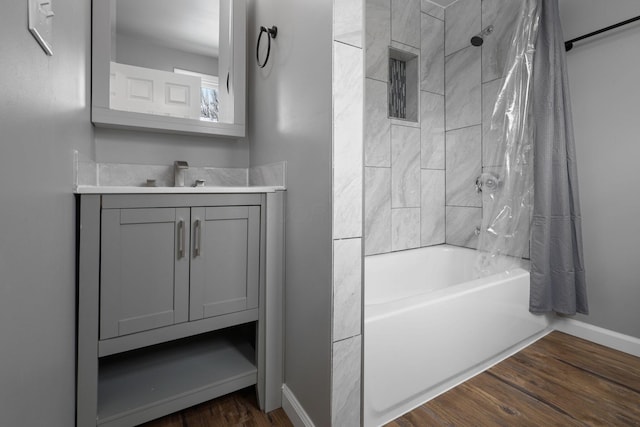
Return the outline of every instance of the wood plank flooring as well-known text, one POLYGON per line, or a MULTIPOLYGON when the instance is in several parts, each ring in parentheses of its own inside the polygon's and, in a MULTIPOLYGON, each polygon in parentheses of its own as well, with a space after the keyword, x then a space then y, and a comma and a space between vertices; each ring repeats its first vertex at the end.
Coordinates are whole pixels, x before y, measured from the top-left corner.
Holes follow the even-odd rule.
POLYGON ((258 406, 254 387, 249 387, 167 416, 142 425, 146 427, 225 427, 232 426, 255 427, 294 427, 282 408, 267 413, 261 412, 258 406))
POLYGON ((393 421, 386 427, 439 426, 640 426, 640 359, 560 332, 554 332, 481 374, 393 421))
MULTIPOLYGON (((481 374, 393 421, 386 427, 482 426, 640 426, 640 359, 560 332, 554 332, 481 374)), ((148 423, 143 427, 216 427, 239 426, 265 427, 280 426, 293 426, 282 409, 266 414, 259 411, 253 387, 242 390, 148 423)))

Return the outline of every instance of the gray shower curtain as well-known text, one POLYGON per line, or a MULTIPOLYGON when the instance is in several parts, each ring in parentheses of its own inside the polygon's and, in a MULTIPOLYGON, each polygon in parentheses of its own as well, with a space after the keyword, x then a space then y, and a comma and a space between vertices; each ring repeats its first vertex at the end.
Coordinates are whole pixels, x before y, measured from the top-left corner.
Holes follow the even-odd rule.
POLYGON ((563 38, 560 24, 557 0, 539 0, 540 17, 534 62, 533 83, 533 97, 535 124, 534 163, 534 202, 531 237, 531 273, 530 312, 553 312, 569 315, 578 313, 588 314, 588 308, 582 246, 581 220, 573 127, 563 38))

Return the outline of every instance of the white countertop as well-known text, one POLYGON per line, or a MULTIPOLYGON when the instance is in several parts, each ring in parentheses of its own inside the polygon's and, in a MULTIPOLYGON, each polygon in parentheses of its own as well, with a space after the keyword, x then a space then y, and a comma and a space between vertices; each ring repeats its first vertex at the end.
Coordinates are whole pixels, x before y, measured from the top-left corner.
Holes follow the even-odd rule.
POLYGON ((227 193, 268 193, 285 190, 284 186, 228 186, 180 187, 156 187, 134 186, 96 186, 80 185, 75 188, 75 194, 204 194, 227 193))

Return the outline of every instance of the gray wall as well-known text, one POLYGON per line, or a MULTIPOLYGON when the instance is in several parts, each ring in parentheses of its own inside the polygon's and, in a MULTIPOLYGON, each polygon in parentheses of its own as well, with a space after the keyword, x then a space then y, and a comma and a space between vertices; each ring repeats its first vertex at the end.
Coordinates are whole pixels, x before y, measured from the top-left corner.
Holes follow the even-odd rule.
POLYGON ((0 426, 39 426, 66 427, 74 425, 75 365, 75 210, 72 192, 72 161, 74 148, 92 155, 92 130, 89 113, 90 2, 79 0, 57 0, 54 5, 53 57, 47 57, 27 29, 27 2, 4 2, 0 20, 0 56, 2 63, 0 70, 0 216, 0 382, 0 426))
POLYGON ((176 160, 185 160, 192 166, 236 167, 245 168, 249 166, 249 144, 247 139, 238 139, 170 134, 136 131, 102 128, 95 128, 95 161, 102 163, 126 163, 171 165, 176 160))
POLYGON ((251 145, 251 164, 256 165, 283 160, 287 161, 286 248, 285 336, 285 382, 317 427, 331 425, 331 325, 332 253, 332 8, 332 0, 305 2, 294 0, 251 0, 249 4, 249 85, 250 89, 248 122, 251 145), (279 27, 277 39, 273 43, 269 65, 259 70, 252 55, 259 25, 279 27))
MULTIPOLYGON (((640 26, 636 23, 614 32, 577 44, 567 55, 573 111, 582 213, 585 263, 590 311, 590 316, 579 316, 578 320, 640 338, 640 276, 638 272, 638 239, 640 235, 640 199, 637 195, 640 184, 637 163, 640 153, 639 137, 640 133, 640 106, 637 95, 640 58, 637 53, 640 42, 640 26)), ((561 18, 566 40, 630 18, 640 14, 640 4, 635 0, 617 0, 609 2, 594 0, 560 0, 561 18)))

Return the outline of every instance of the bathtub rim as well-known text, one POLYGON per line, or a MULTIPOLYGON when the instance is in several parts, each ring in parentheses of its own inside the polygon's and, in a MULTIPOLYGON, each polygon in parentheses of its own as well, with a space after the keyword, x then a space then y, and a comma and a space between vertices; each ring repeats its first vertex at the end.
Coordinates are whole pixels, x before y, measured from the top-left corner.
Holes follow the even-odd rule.
POLYGON ((529 276, 530 272, 522 268, 513 268, 499 273, 469 281, 456 284, 439 289, 401 298, 379 303, 366 303, 366 289, 365 287, 364 312, 364 324, 377 321, 401 312, 417 309, 441 302, 470 293, 475 291, 502 284, 506 281, 520 278, 524 276, 529 276))
MULTIPOLYGON (((389 304, 394 301, 402 301, 419 297, 426 294, 434 295, 444 290, 454 288, 469 283, 476 283, 480 286, 480 281, 484 279, 493 278, 498 279, 499 276, 506 272, 512 272, 515 274, 517 270, 523 270, 530 273, 530 260, 506 255, 501 255, 508 267, 493 274, 479 277, 438 288, 416 293, 406 296, 387 300, 379 302, 369 302, 366 297, 372 294, 367 292, 367 286, 370 282, 371 270, 378 268, 370 266, 371 263, 381 262, 386 263, 392 262, 397 258, 401 258, 404 256, 410 256, 415 257, 419 253, 425 253, 425 257, 430 252, 446 253, 455 252, 461 253, 465 257, 473 257, 474 261, 483 252, 487 252, 475 249, 443 243, 443 244, 428 246, 365 256, 363 264, 363 308, 389 304)), ((416 272, 422 272, 418 266, 416 272)), ((381 286, 374 280, 375 285, 381 286)))

